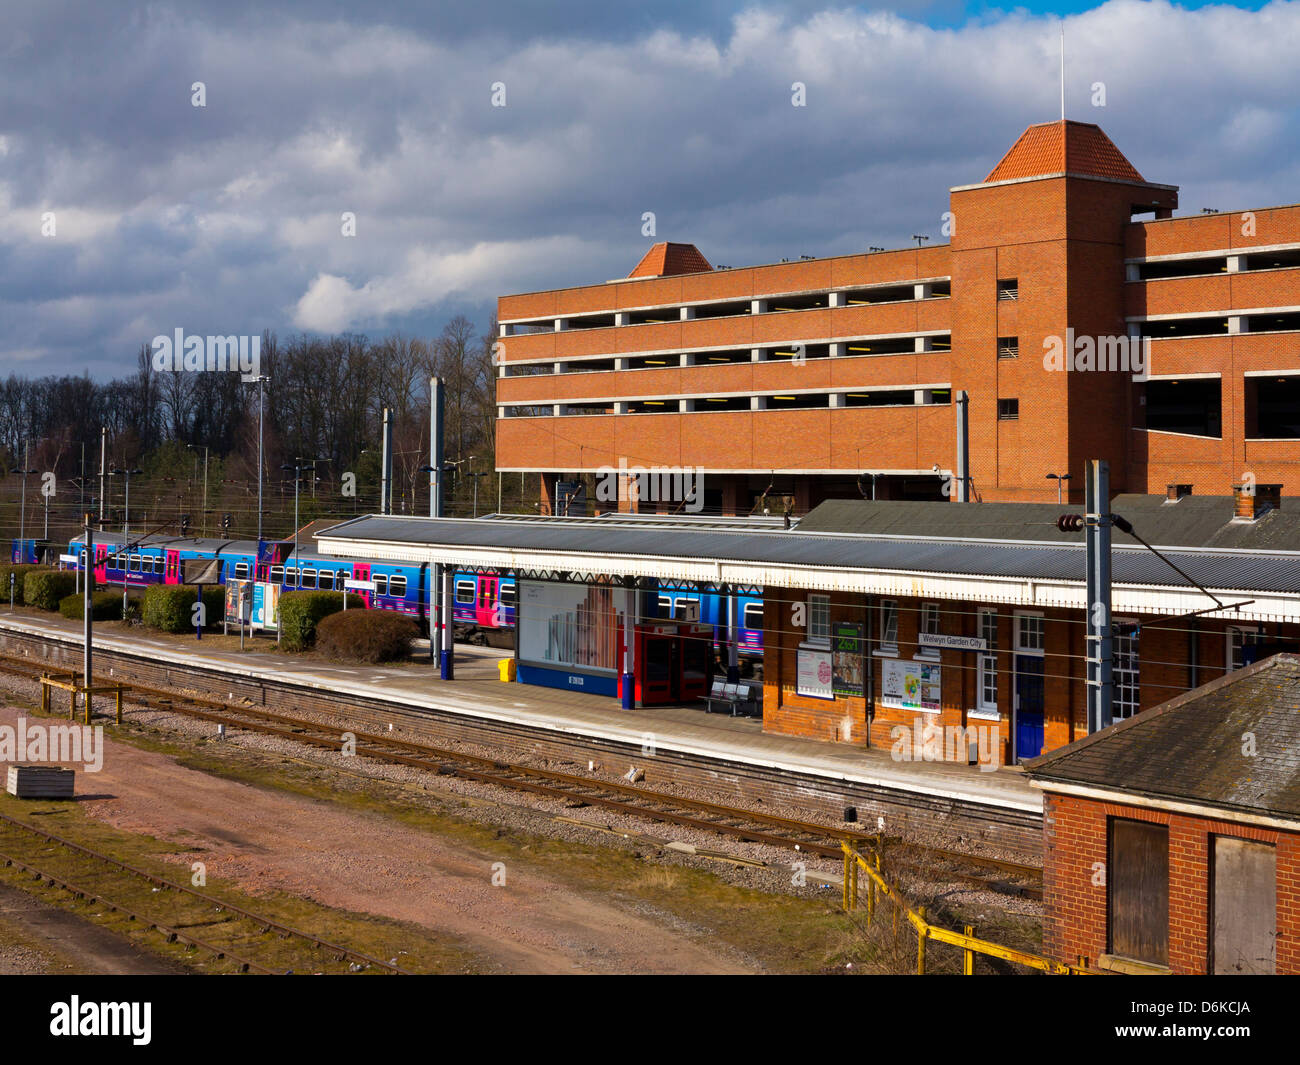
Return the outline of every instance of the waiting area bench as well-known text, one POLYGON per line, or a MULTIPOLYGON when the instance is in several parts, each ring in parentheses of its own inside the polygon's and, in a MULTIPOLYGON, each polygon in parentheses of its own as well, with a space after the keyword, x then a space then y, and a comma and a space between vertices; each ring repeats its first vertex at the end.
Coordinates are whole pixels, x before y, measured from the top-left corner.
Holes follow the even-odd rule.
POLYGON ((728 712, 733 716, 761 716, 761 689, 760 685, 743 682, 731 683, 722 678, 716 678, 713 682, 710 692, 705 698, 707 713, 728 712))

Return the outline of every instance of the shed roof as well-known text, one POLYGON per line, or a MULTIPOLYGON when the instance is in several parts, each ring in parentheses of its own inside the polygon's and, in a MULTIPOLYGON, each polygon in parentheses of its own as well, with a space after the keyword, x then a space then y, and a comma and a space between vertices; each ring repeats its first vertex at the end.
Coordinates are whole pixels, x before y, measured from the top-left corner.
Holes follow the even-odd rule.
POLYGON ((1282 653, 1226 676, 1025 764, 1025 773, 1046 791, 1054 785, 1075 785, 1163 800, 1203 805, 1233 811, 1300 821, 1300 657, 1282 653))

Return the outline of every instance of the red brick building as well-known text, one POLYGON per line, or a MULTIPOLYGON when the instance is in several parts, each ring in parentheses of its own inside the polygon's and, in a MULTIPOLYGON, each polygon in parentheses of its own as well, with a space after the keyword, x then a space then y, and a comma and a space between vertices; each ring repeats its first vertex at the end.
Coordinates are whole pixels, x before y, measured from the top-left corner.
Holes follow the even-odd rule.
MULTIPOLYGON (((713 513, 748 513, 758 505, 804 513, 825 498, 935 499, 957 495, 957 394, 967 393, 973 499, 1054 501, 1058 487, 1047 475, 1069 473, 1068 493, 1080 499, 1086 459, 1108 459, 1114 492, 1162 492, 1168 483, 1191 483, 1202 493, 1222 495, 1243 478, 1297 492, 1300 466, 1300 206, 1176 218, 1177 188, 1147 181, 1095 124, 1055 122, 1029 128, 984 181, 951 189, 944 245, 739 268, 714 268, 692 244, 657 243, 625 280, 501 297, 496 464, 499 470, 540 472, 545 506, 554 507, 556 484, 622 466, 695 469, 704 475, 702 506, 713 513)), ((625 477, 618 502, 631 506, 625 477)))
POLYGON ((1300 974, 1300 657, 1279 655, 1217 680, 1141 715, 1033 761, 1025 770, 1045 802, 1044 950, 1058 960, 1088 962, 1126 972, 1300 974))

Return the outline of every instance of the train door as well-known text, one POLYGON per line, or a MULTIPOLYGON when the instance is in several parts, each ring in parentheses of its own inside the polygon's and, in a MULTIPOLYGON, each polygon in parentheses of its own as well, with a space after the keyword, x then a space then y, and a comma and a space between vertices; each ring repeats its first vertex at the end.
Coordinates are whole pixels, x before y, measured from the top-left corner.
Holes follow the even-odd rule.
MULTIPOLYGON (((370 568, 369 564, 359 563, 353 564, 353 572, 352 579, 359 581, 368 581, 371 579, 370 574, 370 568)), ((372 602, 372 593, 367 591, 363 591, 358 594, 360 594, 367 609, 371 608, 372 602)))
POLYGON ((167 550, 165 557, 165 575, 164 580, 166 584, 177 584, 180 580, 180 552, 177 550, 167 550))
POLYGON ((488 628, 499 628, 499 619, 496 614, 498 576, 494 574, 479 574, 477 584, 477 596, 475 612, 475 623, 481 627, 488 628))
POLYGON ((95 549, 94 572, 94 580, 97 585, 103 585, 107 583, 107 563, 108 547, 104 544, 96 544, 95 549))

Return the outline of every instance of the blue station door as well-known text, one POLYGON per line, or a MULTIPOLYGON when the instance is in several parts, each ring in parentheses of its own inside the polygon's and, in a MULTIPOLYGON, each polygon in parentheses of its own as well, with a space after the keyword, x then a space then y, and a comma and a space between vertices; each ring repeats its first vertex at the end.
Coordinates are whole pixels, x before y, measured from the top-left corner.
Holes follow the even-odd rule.
POLYGON ((1042 656, 1017 654, 1015 658, 1015 692, 1016 718, 1014 759, 1021 760, 1032 758, 1041 754, 1044 740, 1044 660, 1042 656))

